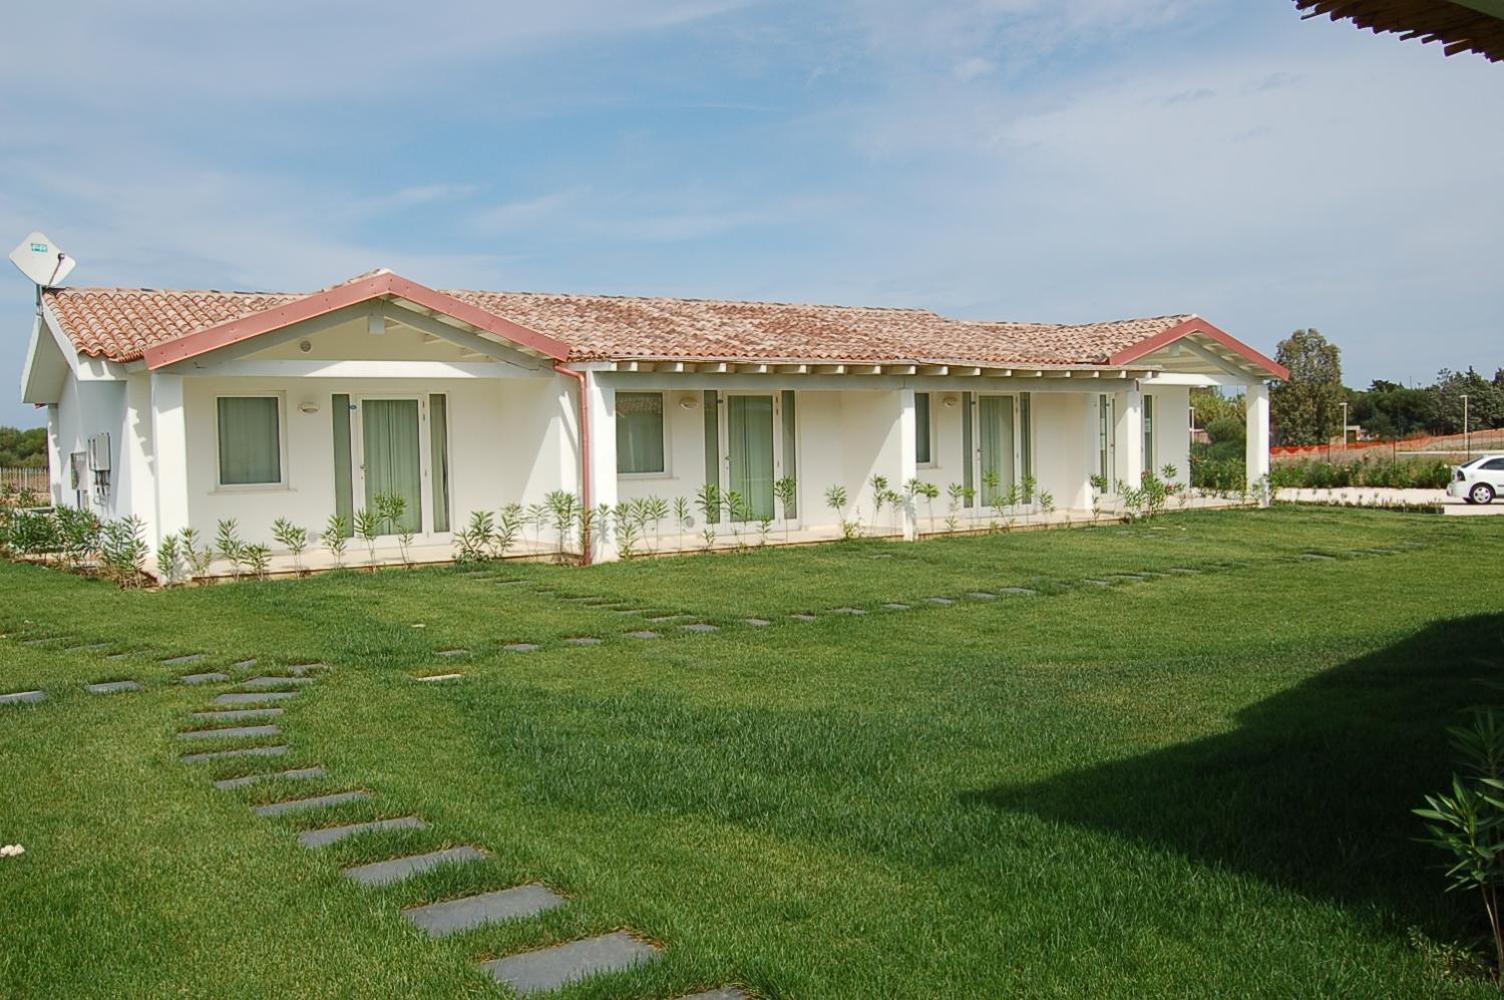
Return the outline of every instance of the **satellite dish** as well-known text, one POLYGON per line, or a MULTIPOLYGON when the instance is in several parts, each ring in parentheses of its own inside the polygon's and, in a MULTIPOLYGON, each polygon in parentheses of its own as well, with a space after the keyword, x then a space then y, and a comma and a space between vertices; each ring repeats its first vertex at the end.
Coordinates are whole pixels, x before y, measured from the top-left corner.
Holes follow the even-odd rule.
POLYGON ((32 232, 9 254, 9 259, 38 287, 52 287, 61 282, 75 267, 76 261, 56 247, 48 237, 39 232, 32 232))

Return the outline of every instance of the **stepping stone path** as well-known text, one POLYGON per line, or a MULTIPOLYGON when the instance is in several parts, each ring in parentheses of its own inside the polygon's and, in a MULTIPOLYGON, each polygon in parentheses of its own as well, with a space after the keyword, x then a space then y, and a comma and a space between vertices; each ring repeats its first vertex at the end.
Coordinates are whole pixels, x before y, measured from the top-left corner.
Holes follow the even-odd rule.
POLYGON ((217 759, 256 756, 280 756, 286 754, 290 748, 286 745, 246 748, 188 754, 180 758, 181 762, 192 763, 217 759))
POLYGON ((754 627, 766 627, 772 624, 770 620, 755 617, 743 619, 744 624, 754 627))
POLYGON ((594 646, 602 644, 603 640, 599 638, 590 636, 578 636, 565 639, 566 644, 578 646, 594 646))
POLYGON ((1318 553, 1303 553, 1301 556, 1302 559, 1314 561, 1337 561, 1335 557, 1329 555, 1318 553))
POLYGON ((509 984, 520 996, 554 990, 567 983, 602 973, 624 970, 657 957, 658 949, 624 932, 613 933, 485 962, 480 965, 497 981, 509 984))
POLYGON ((452 658, 465 657, 471 655, 468 649, 458 649, 453 649, 441 650, 436 654, 441 657, 452 658))
POLYGON ((297 685, 311 682, 311 678, 296 676, 259 676, 241 682, 240 687, 250 689, 277 688, 286 685, 297 685))
POLYGON ((192 685, 207 683, 228 681, 230 679, 228 675, 217 672, 208 672, 186 675, 179 678, 180 683, 192 685))
POLYGON ((218 711, 202 711, 192 713, 192 718, 205 721, 236 720, 277 717, 284 713, 282 708, 264 708, 218 711))
POLYGON ((677 614, 669 614, 648 618, 646 621, 653 624, 660 624, 672 622, 688 616, 677 614))
POLYGON ((807 622, 817 621, 817 616, 805 613, 795 613, 789 615, 789 618, 796 621, 807 622))
POLYGON ((110 661, 121 661, 130 658, 133 654, 129 652, 122 652, 109 655, 105 658, 110 661))
POLYGON ((244 738, 279 735, 281 730, 275 725, 254 725, 178 732, 178 740, 206 740, 222 738, 244 738))
POLYGON ((972 600, 989 601, 996 599, 996 595, 991 593, 983 592, 969 592, 966 596, 972 600))
POLYGON ((408 856, 346 868, 342 871, 348 878, 366 887, 378 887, 395 883, 442 865, 483 859, 486 855, 478 849, 470 846, 463 846, 416 855, 408 856))
POLYGON ((681 626, 682 630, 695 633, 714 633, 720 630, 718 626, 707 623, 692 623, 681 626))
POLYGON ((527 653, 539 650, 540 646, 532 643, 521 642, 508 644, 502 647, 504 651, 518 653, 527 653))
POLYGON ((163 659, 159 661, 161 665, 168 666, 176 666, 185 665, 201 661, 206 658, 206 654, 199 653, 195 653, 163 659))
POLYGON ((213 704, 249 704, 267 701, 283 700, 296 697, 298 691, 262 691, 258 692, 230 692, 219 695, 213 699, 213 704))
POLYGON ((884 609, 891 611, 906 611, 911 609, 910 605, 902 603, 892 602, 894 603, 886 603, 880 606, 884 609))
POLYGON ((70 647, 65 651, 72 652, 99 652, 111 648, 112 643, 105 642, 103 643, 94 643, 70 647))
POLYGON ((326 770, 320 766, 313 767, 247 775, 233 778, 218 780, 212 783, 216 789, 226 790, 251 785, 261 781, 278 779, 289 780, 311 779, 326 776, 326 770))
POLYGON ((433 675, 419 676, 414 679, 423 682, 437 682, 461 678, 465 675, 461 673, 447 673, 433 675))
POLYGON ((85 687, 90 693, 99 694, 107 694, 142 690, 142 685, 134 680, 122 680, 117 681, 89 684, 85 687))
POLYGON ((256 658, 251 658, 236 662, 233 665, 234 669, 247 670, 255 666, 258 662, 256 658))
POLYGON ((853 616, 861 616, 868 613, 864 610, 852 607, 839 607, 831 609, 829 613, 853 616))
POLYGON ((955 601, 951 599, 943 597, 930 597, 926 599, 930 603, 942 606, 954 605, 955 601))
POLYGON ((1011 586, 1000 589, 1000 593, 1014 595, 1037 595, 1038 591, 1031 588, 1023 587, 1011 586))
POLYGON ((265 817, 338 805, 349 802, 367 800, 371 797, 365 791, 350 791, 301 799, 290 800, 258 806, 253 810, 257 815, 265 817))
POLYGON ((298 835, 299 842, 304 848, 313 849, 325 846, 363 833, 399 829, 424 829, 429 825, 416 815, 393 818, 304 831, 298 835))
POLYGON ((46 692, 39 690, 31 690, 11 693, 0 695, 0 705, 7 704, 32 703, 40 702, 46 699, 46 692))
POLYGON ((651 640, 660 638, 660 633, 649 630, 638 630, 626 633, 628 637, 644 640, 651 640))
POLYGON ((402 915, 431 938, 440 938, 489 924, 530 917, 565 904, 565 899, 541 884, 529 884, 507 889, 406 909, 402 915))

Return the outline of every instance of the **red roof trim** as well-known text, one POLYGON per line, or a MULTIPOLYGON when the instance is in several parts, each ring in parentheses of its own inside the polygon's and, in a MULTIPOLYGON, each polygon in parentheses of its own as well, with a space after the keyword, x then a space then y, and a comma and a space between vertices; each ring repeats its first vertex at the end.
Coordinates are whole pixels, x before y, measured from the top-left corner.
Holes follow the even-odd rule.
POLYGON ((1288 369, 1212 324, 1198 317, 1194 317, 1117 352, 1108 358, 1108 363, 1114 365, 1126 365, 1189 335, 1202 334, 1241 356, 1251 363, 1267 370, 1275 378, 1288 381, 1289 375, 1288 369))
POLYGON ((390 297, 408 300, 558 361, 566 358, 570 350, 567 344, 392 273, 381 273, 320 291, 286 304, 223 323, 147 348, 143 353, 147 368, 153 370, 194 357, 366 301, 390 297))

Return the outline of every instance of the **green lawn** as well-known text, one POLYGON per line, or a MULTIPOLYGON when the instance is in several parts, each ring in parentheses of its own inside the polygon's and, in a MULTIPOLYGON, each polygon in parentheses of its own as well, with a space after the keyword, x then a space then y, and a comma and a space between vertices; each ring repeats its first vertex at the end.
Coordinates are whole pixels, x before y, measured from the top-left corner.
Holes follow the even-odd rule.
POLYGON ((475 961, 623 927, 664 945, 659 962, 571 987, 558 996, 667 998, 731 982, 763 998, 986 997, 1008 995, 1493 995, 1483 984, 1451 984, 1412 937, 1469 942, 1478 932, 1470 902, 1449 897, 1409 807, 1448 778, 1443 726, 1487 693, 1475 680, 1504 673, 1504 531, 1493 520, 1286 508, 1163 516, 1154 525, 901 543, 872 542, 577 568, 507 564, 483 578, 446 568, 135 594, 33 566, 0 565, 0 692, 43 687, 47 702, 0 708, 0 843, 23 843, 26 855, 0 863, 0 996, 502 996, 475 961), (184 687, 174 677, 252 657, 264 668, 318 660, 332 666, 276 719, 293 751, 284 757, 182 764, 176 732, 224 686, 184 687), (570 903, 541 917, 430 942, 397 915, 401 907, 535 880, 557 889, 570 903), (462 843, 490 856, 375 892, 348 883, 341 866, 462 843), (628 639, 642 619, 561 600, 596 596, 723 626, 717 634, 628 639), (410 813, 432 826, 355 838, 316 853, 296 846, 297 829, 410 813), (256 818, 248 805, 357 787, 373 799, 296 817, 256 818), (316 764, 328 778, 217 791, 210 779, 316 764), (146 685, 139 693, 91 696, 83 683, 129 677, 146 685), (842 606, 870 611, 801 623, 786 616, 842 606), (62 647, 97 642, 134 654, 124 661, 62 647), (965 594, 1012 586, 1039 591, 983 602, 965 594), (200 665, 166 668, 161 657, 206 652, 200 665), (454 670, 462 680, 419 684, 412 676, 454 670), (561 640, 585 633, 606 641, 586 649, 561 640))

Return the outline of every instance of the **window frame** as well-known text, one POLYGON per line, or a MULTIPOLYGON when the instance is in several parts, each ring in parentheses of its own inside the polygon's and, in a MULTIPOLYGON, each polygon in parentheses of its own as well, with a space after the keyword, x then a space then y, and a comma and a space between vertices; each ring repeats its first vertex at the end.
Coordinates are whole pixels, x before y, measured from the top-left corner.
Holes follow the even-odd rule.
POLYGON ((616 474, 619 479, 638 480, 660 480, 673 478, 669 412, 666 390, 634 390, 617 390, 612 400, 613 430, 616 421, 620 420, 619 402, 622 395, 655 396, 659 398, 661 442, 663 458, 663 468, 657 471, 631 472, 621 471, 621 455, 618 447, 616 461, 616 474))
POLYGON ((286 393, 282 391, 265 391, 261 392, 239 392, 217 393, 213 394, 213 405, 215 416, 213 435, 215 447, 215 493, 245 493, 283 491, 289 490, 289 459, 287 443, 286 393), (254 483, 224 483, 223 478, 223 461, 220 422, 221 418, 220 403, 221 399, 267 399, 274 400, 276 408, 277 428, 278 466, 279 478, 276 482, 254 483))
POLYGON ((916 469, 934 469, 939 468, 936 452, 933 393, 926 391, 916 391, 914 395, 915 399, 915 445, 916 469), (922 397, 925 401, 923 411, 923 436, 929 455, 927 459, 919 459, 919 444, 921 428, 920 410, 918 400, 922 397))

